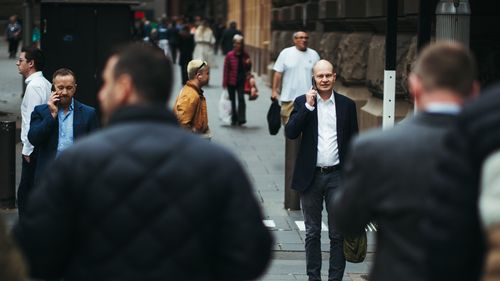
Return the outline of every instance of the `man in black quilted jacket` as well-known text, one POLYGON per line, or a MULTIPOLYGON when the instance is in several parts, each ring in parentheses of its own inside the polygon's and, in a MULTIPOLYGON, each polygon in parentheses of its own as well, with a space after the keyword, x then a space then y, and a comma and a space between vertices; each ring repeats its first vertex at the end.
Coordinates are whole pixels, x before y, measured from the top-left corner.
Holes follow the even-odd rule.
POLYGON ((98 95, 107 128, 81 141, 62 153, 47 172, 46 179, 30 198, 25 219, 14 229, 14 234, 29 264, 31 276, 35 278, 62 278, 67 281, 83 280, 249 280, 257 278, 265 269, 270 257, 272 238, 262 222, 262 216, 246 174, 232 155, 222 148, 182 129, 177 125, 175 116, 166 108, 172 85, 172 65, 162 52, 143 45, 133 45, 110 57, 103 74, 104 84, 98 95))

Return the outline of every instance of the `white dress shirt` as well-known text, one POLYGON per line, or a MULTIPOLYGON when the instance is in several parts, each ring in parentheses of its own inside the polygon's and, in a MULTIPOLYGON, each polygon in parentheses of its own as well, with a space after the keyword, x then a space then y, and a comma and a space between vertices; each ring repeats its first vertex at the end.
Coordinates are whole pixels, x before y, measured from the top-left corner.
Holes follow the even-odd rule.
POLYGON ((20 110, 21 110, 22 123, 21 126, 21 140, 23 144, 22 153, 23 155, 28 156, 32 153, 34 148, 32 144, 28 141, 28 137, 27 137, 30 126, 31 115, 33 111, 35 106, 47 103, 48 100, 51 94, 51 84, 48 80, 44 78, 42 72, 38 71, 30 75, 25 81, 27 85, 24 97, 22 101, 20 110))
MULTIPOLYGON (((323 100, 318 94, 316 98, 318 122, 318 136, 317 159, 316 167, 333 166, 340 163, 339 157, 337 137, 337 123, 335 103, 333 91, 331 97, 327 100, 323 100)), ((306 108, 311 111, 315 108, 306 103, 306 108)))

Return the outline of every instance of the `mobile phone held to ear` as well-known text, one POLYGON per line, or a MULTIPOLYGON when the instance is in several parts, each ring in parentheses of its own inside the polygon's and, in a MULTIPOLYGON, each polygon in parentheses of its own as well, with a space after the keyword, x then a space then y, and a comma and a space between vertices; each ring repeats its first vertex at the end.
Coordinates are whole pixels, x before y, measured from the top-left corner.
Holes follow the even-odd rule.
POLYGON ((314 75, 311 76, 312 86, 313 90, 318 91, 318 90, 314 77, 314 75))

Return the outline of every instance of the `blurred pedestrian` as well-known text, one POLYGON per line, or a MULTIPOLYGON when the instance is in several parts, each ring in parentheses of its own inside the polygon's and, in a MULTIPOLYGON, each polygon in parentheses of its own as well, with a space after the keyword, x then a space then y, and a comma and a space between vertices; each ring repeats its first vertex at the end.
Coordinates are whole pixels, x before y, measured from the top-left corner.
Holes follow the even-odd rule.
POLYGON ((195 45, 194 37, 189 31, 189 26, 183 25, 182 29, 179 34, 179 40, 178 44, 179 54, 179 60, 178 64, 179 64, 181 69, 182 85, 185 85, 188 80, 187 69, 188 64, 193 58, 193 53, 195 45))
POLYGON ((98 121, 95 109, 78 101, 74 97, 77 89, 76 78, 75 74, 70 70, 66 68, 61 68, 54 72, 52 81, 54 88, 47 103, 35 107, 32 114, 28 136, 29 141, 34 145, 38 153, 37 165, 35 173, 35 188, 50 170, 47 170, 47 165, 52 161, 63 151, 72 145, 77 139, 89 134, 98 128, 98 121))
POLYGON ((312 85, 310 80, 312 67, 320 58, 316 51, 308 47, 308 34, 302 31, 298 31, 293 34, 294 46, 283 49, 280 53, 273 67, 275 73, 273 78, 272 93, 272 99, 280 99, 282 108, 282 120, 285 125, 293 108, 293 102, 295 98, 310 90, 312 85))
POLYGON ((210 131, 208 125, 208 120, 206 99, 203 93, 202 87, 208 84, 209 80, 209 67, 207 61, 193 60, 188 63, 187 70, 189 79, 181 90, 176 99, 173 110, 181 126, 193 132, 201 135, 206 138, 210 139, 210 131))
POLYGON ((158 46, 163 50, 165 55, 170 58, 171 58, 171 53, 169 45, 168 34, 168 23, 166 18, 162 18, 160 23, 158 26, 158 46))
POLYGON ((227 90, 231 101, 232 113, 231 125, 242 125, 246 123, 246 109, 244 87, 246 78, 251 69, 252 64, 248 53, 244 49, 244 40, 243 36, 236 34, 233 39, 234 48, 226 56, 224 61, 223 80, 223 88, 227 90), (236 103, 236 98, 237 100, 237 106, 236 103))
POLYGON ((499 173, 498 154, 500 147, 500 115, 498 109, 500 105, 500 88, 498 84, 481 93, 477 100, 465 106, 456 123, 444 141, 445 148, 436 156, 440 159, 434 176, 438 184, 432 187, 432 194, 427 198, 428 216, 424 222, 426 248, 428 252, 427 262, 430 267, 432 281, 445 279, 462 281, 469 280, 500 280, 499 229, 500 221, 498 209, 500 205, 498 177, 499 173))
POLYGON ((65 151, 57 158, 39 189, 34 193, 28 207, 29 217, 14 228, 15 236, 29 263, 31 275, 35 277, 62 277, 66 281, 79 280, 255 280, 263 273, 270 259, 272 240, 268 229, 263 225, 261 212, 248 178, 238 161, 226 150, 178 127, 176 117, 166 108, 170 94, 173 78, 172 62, 166 58, 161 50, 142 45, 132 45, 109 57, 103 75, 104 84, 99 93, 101 111, 108 127, 86 138, 65 151))
POLYGON ((14 15, 9 17, 9 21, 6 27, 5 34, 7 42, 8 40, 9 48, 8 47, 9 54, 9 58, 15 58, 21 38, 22 27, 21 26, 16 15, 14 15))
POLYGON ((41 32, 38 25, 36 23, 33 28, 32 35, 32 37, 33 47, 40 48, 41 32))
POLYGON ((313 80, 316 86, 295 99, 292 113, 285 128, 286 138, 295 139, 302 137, 293 175, 292 188, 300 193, 300 199, 304 217, 306 230, 305 246, 306 256, 306 270, 309 280, 321 280, 321 269, 322 265, 321 250, 321 239, 323 202, 325 202, 328 216, 328 231, 330 243, 330 252, 328 280, 342 281, 346 263, 343 251, 343 236, 332 219, 333 193, 341 187, 341 172, 350 140, 358 133, 358 127, 355 102, 333 90, 337 75, 332 64, 325 60, 320 60, 313 67, 313 80))
POLYGON ((471 120, 477 124, 482 121, 490 119, 493 114, 495 122, 488 125, 488 131, 483 132, 478 136, 486 139, 493 140, 495 144, 489 147, 481 164, 481 176, 480 180, 481 186, 479 205, 481 218, 487 244, 487 248, 483 281, 495 281, 500 280, 500 141, 498 131, 500 127, 500 114, 498 114, 498 107, 492 110, 491 104, 500 105, 500 100, 498 97, 500 88, 498 85, 491 91, 495 94, 489 94, 487 100, 480 106, 476 108, 483 111, 475 111, 480 114, 474 116, 482 116, 471 120), (484 110, 486 105, 491 109, 484 110))
POLYGON ((215 67, 213 58, 214 52, 213 46, 215 43, 215 38, 211 29, 209 26, 208 21, 203 20, 201 25, 197 27, 194 35, 195 45, 194 53, 193 54, 193 58, 205 61, 207 61, 210 67, 215 67))
POLYGON ((168 21, 168 26, 167 24, 168 30, 168 42, 171 54, 171 58, 174 65, 177 60, 177 55, 179 47, 179 29, 177 29, 174 22, 172 21, 168 21))
POLYGON ((224 21, 220 16, 213 24, 212 27, 216 41, 214 45, 214 54, 218 54, 218 51, 220 47, 221 43, 222 35, 226 28, 224 21))
POLYGON ((51 83, 44 77, 42 72, 45 66, 44 55, 40 49, 32 47, 23 47, 16 64, 18 68, 19 73, 25 78, 26 88, 22 101, 20 110, 21 114, 21 132, 20 136, 22 144, 22 165, 21 178, 17 193, 17 204, 20 220, 24 214, 27 200, 34 184, 35 171, 37 164, 37 152, 28 139, 28 133, 30 129, 31 115, 35 106, 47 103, 51 93, 51 83))
MULTIPOLYGON (((476 63, 469 50, 459 43, 439 42, 429 46, 421 52, 409 77, 409 90, 413 96, 418 113, 412 118, 387 131, 376 130, 361 135, 353 141, 346 164, 344 183, 337 195, 333 212, 335 223, 339 230, 347 234, 362 233, 369 222, 376 221, 379 228, 377 235, 377 250, 373 267, 370 274, 370 280, 376 281, 403 280, 430 280, 429 269, 427 265, 428 255, 420 226, 426 216, 426 202, 431 194, 431 187, 436 184, 431 175, 435 172, 439 159, 436 155, 444 149, 444 136, 454 124, 463 104, 479 93, 479 86, 476 78, 476 63)), ((457 280, 452 278, 445 280, 457 280)))
POLYGON ((241 31, 237 29, 237 25, 236 22, 232 21, 229 24, 229 28, 225 29, 223 33, 222 34, 220 41, 222 51, 224 55, 228 55, 226 54, 233 50, 233 39, 235 34, 243 35, 241 31))

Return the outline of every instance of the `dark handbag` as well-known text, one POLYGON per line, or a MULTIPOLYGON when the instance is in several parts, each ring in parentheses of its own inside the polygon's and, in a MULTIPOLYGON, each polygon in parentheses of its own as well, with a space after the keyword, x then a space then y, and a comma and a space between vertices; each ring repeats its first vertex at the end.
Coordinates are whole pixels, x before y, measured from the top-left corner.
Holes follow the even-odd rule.
POLYGON ((343 248, 344 255, 346 261, 353 263, 359 263, 363 262, 366 256, 367 250, 367 236, 364 230, 362 235, 356 236, 351 237, 347 236, 344 237, 343 248))
POLYGON ((281 107, 278 101, 277 100, 273 100, 267 114, 268 127, 270 135, 276 135, 278 132, 281 126, 281 107))

